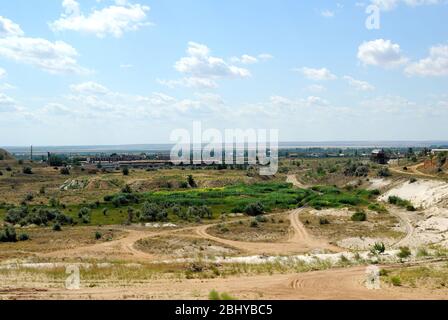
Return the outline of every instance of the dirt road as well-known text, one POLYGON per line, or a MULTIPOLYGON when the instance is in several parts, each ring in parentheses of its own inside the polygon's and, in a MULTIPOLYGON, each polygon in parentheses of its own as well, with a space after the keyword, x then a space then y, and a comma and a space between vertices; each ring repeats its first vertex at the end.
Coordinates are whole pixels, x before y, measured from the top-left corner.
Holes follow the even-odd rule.
POLYGON ((310 236, 298 218, 299 214, 306 209, 296 209, 289 212, 289 217, 291 224, 292 234, 286 242, 271 242, 267 243, 257 242, 247 242, 230 240, 221 238, 208 234, 207 231, 211 226, 209 225, 198 227, 195 232, 202 238, 212 240, 238 249, 248 254, 255 254, 278 255, 300 253, 305 253, 315 249, 338 252, 342 250, 340 248, 330 245, 326 241, 314 238, 310 236))
POLYGON ((286 182, 289 183, 293 184, 293 186, 300 188, 309 188, 306 185, 298 181, 297 176, 295 174, 291 174, 287 176, 286 182))
POLYGON ((352 300, 357 299, 448 299, 448 289, 433 290, 416 288, 392 287, 383 283, 380 290, 370 290, 365 286, 366 272, 366 267, 353 267, 343 269, 336 269, 296 274, 278 274, 270 275, 221 278, 194 280, 186 280, 160 279, 123 287, 97 287, 71 291, 61 288, 36 289, 30 288, 0 289, 0 293, 3 298, 12 299, 145 299, 207 299, 209 292, 214 289, 220 292, 226 292, 239 299, 267 299, 280 300, 291 299, 296 300, 305 299, 309 300, 334 299, 352 300))

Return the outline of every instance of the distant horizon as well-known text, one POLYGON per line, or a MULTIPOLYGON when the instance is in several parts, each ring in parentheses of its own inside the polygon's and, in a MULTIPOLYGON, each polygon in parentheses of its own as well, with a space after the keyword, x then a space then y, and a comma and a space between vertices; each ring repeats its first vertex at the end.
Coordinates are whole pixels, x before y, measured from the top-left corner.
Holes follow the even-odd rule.
MULTIPOLYGON (((382 148, 380 147, 389 148, 423 147, 440 146, 448 146, 448 140, 338 140, 333 141, 330 140, 326 141, 279 141, 279 149, 298 148, 382 148)), ((146 144, 116 144, 94 145, 52 145, 32 146, 35 154, 50 152, 63 153, 74 153, 78 152, 82 153, 89 152, 126 152, 149 151, 165 151, 170 150, 174 143, 148 143, 146 144)), ((0 146, 0 148, 12 153, 30 153, 31 144, 28 146, 0 146)))

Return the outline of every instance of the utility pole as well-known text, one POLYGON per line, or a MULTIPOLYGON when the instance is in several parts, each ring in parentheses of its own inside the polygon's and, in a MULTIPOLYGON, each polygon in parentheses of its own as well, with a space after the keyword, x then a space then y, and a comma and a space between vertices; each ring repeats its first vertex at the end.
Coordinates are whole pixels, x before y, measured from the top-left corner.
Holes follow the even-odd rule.
POLYGON ((31 144, 30 156, 30 160, 32 163, 33 159, 33 147, 31 144))

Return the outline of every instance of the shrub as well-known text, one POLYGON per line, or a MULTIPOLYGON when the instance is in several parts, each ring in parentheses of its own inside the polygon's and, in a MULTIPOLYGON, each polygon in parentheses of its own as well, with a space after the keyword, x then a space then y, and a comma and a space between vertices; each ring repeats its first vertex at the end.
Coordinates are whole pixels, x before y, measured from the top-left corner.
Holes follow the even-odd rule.
POLYGON ((371 251, 371 253, 376 254, 380 254, 384 253, 386 249, 384 243, 375 243, 372 248, 371 251))
POLYGON ((143 222, 147 222, 166 221, 168 216, 168 215, 167 211, 156 204, 148 202, 145 202, 141 211, 140 220, 143 222))
POLYGON ((30 167, 23 167, 22 170, 23 174, 27 174, 29 175, 33 174, 32 168, 30 167))
POLYGON ((102 233, 101 233, 97 231, 96 233, 95 231, 95 238, 96 240, 100 240, 102 237, 102 233))
POLYGON ((19 235, 18 240, 21 241, 26 241, 30 240, 30 238, 28 234, 24 233, 23 233, 19 235))
POLYGON ((70 170, 66 167, 64 167, 60 169, 60 174, 63 175, 70 175, 70 170))
POLYGON ((390 278, 390 280, 393 286, 401 286, 401 280, 399 276, 394 276, 390 278))
POLYGON ((401 259, 405 259, 411 256, 412 253, 411 252, 409 248, 410 247, 400 247, 400 252, 396 254, 398 255, 397 256, 401 259))
POLYGON ((322 225, 326 225, 330 224, 330 221, 328 219, 324 218, 320 218, 319 220, 319 224, 322 225))
POLYGON ((55 223, 53 226, 53 231, 58 231, 56 232, 62 231, 61 225, 59 223, 55 223))
POLYGON ((253 203, 248 205, 244 208, 244 212, 248 215, 251 216, 255 216, 264 214, 265 210, 264 211, 264 206, 259 202, 255 203, 253 203))
POLYGON ((413 177, 413 178, 410 179, 410 182, 411 184, 417 182, 417 179, 413 177))
POLYGON ((209 300, 215 301, 224 300, 236 300, 235 298, 226 293, 221 293, 221 294, 215 290, 212 290, 209 294, 209 300))
POLYGON ((250 222, 250 227, 253 228, 258 228, 259 226, 259 224, 255 219, 250 222))
POLYGON ((128 185, 124 185, 126 186, 122 188, 121 192, 123 193, 130 194, 132 193, 132 189, 131 189, 130 185, 126 184, 128 185))
POLYGON ((265 223, 267 222, 267 218, 265 216, 261 215, 257 216, 256 216, 255 220, 260 223, 265 223))
POLYGON ((0 242, 17 242, 17 237, 16 232, 14 228, 10 226, 5 226, 3 230, 1 231, 0 232, 0 242))
POLYGON ((367 220, 367 216, 365 212, 360 211, 355 213, 354 213, 351 218, 352 221, 358 222, 362 222, 367 220))
POLYGON ((387 167, 383 167, 378 170, 378 176, 381 177, 390 177, 391 175, 390 171, 387 167))
POLYGON ((129 174, 129 168, 128 167, 124 167, 122 170, 122 174, 125 176, 128 176, 129 174))

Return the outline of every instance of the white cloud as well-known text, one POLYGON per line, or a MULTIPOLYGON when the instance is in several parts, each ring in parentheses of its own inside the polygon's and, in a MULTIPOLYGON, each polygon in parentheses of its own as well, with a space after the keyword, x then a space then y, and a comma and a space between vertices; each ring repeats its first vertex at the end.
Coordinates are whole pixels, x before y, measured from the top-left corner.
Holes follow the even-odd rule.
POLYGON ((211 56, 209 48, 207 46, 193 42, 189 42, 187 52, 188 56, 182 58, 175 63, 175 69, 180 72, 201 78, 206 78, 210 77, 214 78, 231 77, 242 78, 250 76, 250 72, 246 69, 231 65, 227 63, 221 58, 211 56))
POLYGON ((400 3, 404 4, 408 6, 414 7, 426 5, 433 5, 441 3, 443 1, 437 0, 371 0, 372 4, 378 6, 381 10, 388 11, 395 9, 400 3))
POLYGON ((326 89, 325 87, 321 85, 314 84, 309 86, 306 89, 306 90, 311 92, 318 93, 325 91, 326 89))
POLYGON ((186 77, 181 79, 175 80, 166 80, 158 79, 157 82, 168 87, 173 88, 178 86, 190 88, 202 88, 213 89, 218 87, 218 84, 213 80, 209 78, 191 77, 186 77))
POLYGON ((448 46, 440 45, 439 46, 430 47, 430 52, 428 57, 417 62, 411 64, 406 67, 405 71, 408 75, 429 76, 448 76, 448 46))
POLYGON ((247 55, 243 55, 240 60, 243 64, 254 64, 259 62, 259 60, 257 58, 246 54, 247 55))
POLYGON ((274 58, 273 55, 272 55, 268 53, 263 53, 258 55, 258 59, 265 61, 270 60, 274 58))
POLYGON ((325 10, 321 12, 321 15, 326 18, 331 18, 335 16, 335 13, 333 11, 327 10, 325 10))
POLYGON ((90 82, 86 82, 79 84, 70 86, 70 90, 75 93, 84 94, 102 95, 107 94, 110 92, 106 87, 102 85, 95 82, 89 81, 90 82))
POLYGON ((0 79, 4 78, 5 76, 6 78, 7 73, 3 68, 0 68, 0 79))
POLYGON ((8 19, 1 16, 0 17, 0 37, 22 36, 25 34, 24 33, 18 24, 15 23, 8 19))
POLYGON ((344 76, 343 78, 348 81, 349 85, 357 90, 362 91, 372 91, 376 88, 374 86, 365 81, 358 80, 353 78, 353 77, 348 76, 344 76))
MULTIPOLYGON (((251 76, 250 71, 232 64, 238 62, 248 64, 258 62, 257 58, 245 54, 241 58, 235 57, 231 59, 230 63, 221 58, 212 56, 210 49, 205 45, 189 41, 187 51, 188 56, 182 58, 176 62, 174 66, 177 71, 186 75, 183 79, 169 80, 157 79, 158 83, 170 87, 181 86, 191 88, 207 88, 209 89, 218 87, 217 80, 225 78, 246 78, 251 76)), ((264 60, 270 57, 263 56, 264 60)))
POLYGON ((78 65, 77 61, 78 53, 75 48, 62 41, 57 41, 53 42, 40 38, 25 37, 23 32, 18 25, 6 18, 0 17, 0 30, 3 30, 3 37, 0 37, 0 56, 20 63, 30 64, 43 70, 50 73, 57 74, 67 73, 82 74, 89 73, 90 71, 78 65), (4 30, 7 30, 6 34, 4 30))
POLYGON ((365 65, 371 65, 378 66, 386 68, 393 68, 407 63, 408 59, 404 57, 402 53, 399 45, 392 43, 390 40, 378 39, 369 42, 365 42, 359 46, 357 56, 360 61, 365 65))
POLYGON ((16 101, 12 98, 2 93, 0 93, 0 112, 13 112, 17 110, 17 105, 16 101))
POLYGON ((120 38, 125 32, 132 31, 136 31, 150 23, 147 20, 147 13, 151 8, 145 5, 128 3, 127 1, 117 1, 116 5, 112 5, 99 10, 93 10, 88 16, 80 12, 80 7, 78 2, 74 0, 64 0, 62 4, 64 9, 64 12, 59 19, 49 24, 53 31, 74 31, 94 34, 99 37, 104 37, 110 34, 115 37, 120 38))
POLYGON ((21 63, 29 64, 37 67, 47 72, 55 74, 71 73, 72 74, 85 74, 90 71, 80 66, 79 66, 76 59, 78 55, 77 51, 73 47, 66 43, 61 41, 51 42, 45 39, 39 38, 17 37, 10 37, 6 38, 0 39, 0 56, 21 63))
POLYGON ((301 72, 306 78, 317 81, 330 80, 334 80, 338 78, 333 74, 326 68, 316 69, 305 67, 300 69, 294 69, 297 71, 301 72))

